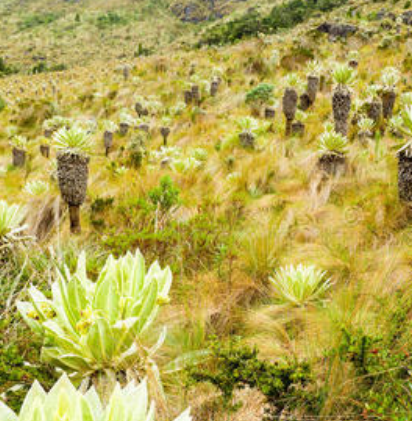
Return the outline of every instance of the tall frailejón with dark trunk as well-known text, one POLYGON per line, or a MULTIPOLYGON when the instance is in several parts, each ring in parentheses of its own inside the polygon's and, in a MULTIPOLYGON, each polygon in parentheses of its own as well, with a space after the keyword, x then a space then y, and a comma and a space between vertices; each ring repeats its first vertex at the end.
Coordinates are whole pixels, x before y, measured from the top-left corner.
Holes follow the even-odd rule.
POLYGON ((335 127, 335 131, 343 136, 347 136, 348 130, 348 123, 351 107, 352 99, 351 92, 349 88, 349 85, 353 79, 354 74, 354 70, 350 67, 346 65, 339 65, 334 71, 333 75, 336 85, 334 89, 332 101, 333 112, 335 127))
POLYGON ((394 107, 396 99, 396 86, 399 81, 400 77, 400 73, 397 69, 393 67, 388 68, 384 69, 381 79, 381 86, 382 84, 381 94, 383 118, 387 120, 392 118, 393 112, 394 107))
POLYGON ((87 153, 90 149, 90 136, 83 130, 75 128, 69 129, 61 129, 55 134, 54 139, 59 150, 57 156, 57 168, 58 182, 61 195, 63 199, 67 204, 69 209, 70 223, 70 229, 72 234, 78 234, 81 232, 80 215, 80 208, 86 199, 89 171, 89 157, 87 153))
POLYGON ((297 91, 293 88, 286 88, 282 100, 283 110, 286 120, 286 126, 285 133, 288 137, 291 133, 291 129, 294 118, 296 113, 298 101, 298 95, 297 91))

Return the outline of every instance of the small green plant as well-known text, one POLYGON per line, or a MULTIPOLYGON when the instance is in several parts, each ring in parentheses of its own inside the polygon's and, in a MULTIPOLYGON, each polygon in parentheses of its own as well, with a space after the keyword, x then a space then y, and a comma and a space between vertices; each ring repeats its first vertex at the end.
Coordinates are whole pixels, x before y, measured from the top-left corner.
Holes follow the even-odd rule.
POLYGON ((0 112, 1 112, 6 108, 6 104, 7 105, 5 100, 0 96, 0 112))
POLYGON ((358 125, 360 132, 365 133, 371 132, 374 126, 374 123, 372 119, 363 117, 359 120, 358 125))
POLYGON ((382 88, 385 90, 394 90, 396 86, 400 79, 400 73, 397 68, 392 67, 388 67, 383 70, 381 78, 382 88))
POLYGON ((304 306, 321 298, 330 287, 331 283, 330 279, 326 279, 326 273, 318 269, 314 266, 309 266, 300 265, 281 268, 275 273, 275 276, 269 279, 275 291, 276 299, 283 303, 291 304, 297 306, 304 306))
POLYGON ((311 373, 309 364, 295 361, 273 363, 259 359, 257 349, 251 349, 240 344, 239 340, 233 340, 226 344, 216 341, 211 342, 211 357, 201 367, 190 370, 190 378, 192 383, 209 382, 220 390, 222 394, 223 406, 229 409, 236 410, 240 405, 233 405, 233 397, 236 390, 248 387, 258 389, 265 397, 269 407, 266 413, 265 420, 279 420, 284 409, 292 409, 304 405, 302 398, 304 394, 303 388, 311 383, 311 373))
POLYGON ((173 181, 170 176, 163 176, 160 180, 160 185, 152 189, 148 194, 150 200, 154 205, 159 207, 162 211, 166 212, 179 203, 179 198, 180 190, 174 185, 173 181))
POLYGON ((49 192, 50 188, 50 187, 49 183, 39 180, 35 180, 27 183, 26 184, 24 188, 24 191, 31 196, 35 196, 38 197, 43 195, 49 192))

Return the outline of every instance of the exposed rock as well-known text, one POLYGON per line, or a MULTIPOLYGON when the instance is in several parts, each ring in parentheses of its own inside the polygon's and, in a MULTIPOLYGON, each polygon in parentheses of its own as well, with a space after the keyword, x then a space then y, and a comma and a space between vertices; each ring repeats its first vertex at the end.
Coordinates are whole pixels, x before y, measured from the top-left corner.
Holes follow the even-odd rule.
POLYGON ((342 24, 326 22, 317 27, 317 31, 320 32, 325 33, 334 38, 345 38, 356 33, 358 31, 358 27, 348 24, 342 24))

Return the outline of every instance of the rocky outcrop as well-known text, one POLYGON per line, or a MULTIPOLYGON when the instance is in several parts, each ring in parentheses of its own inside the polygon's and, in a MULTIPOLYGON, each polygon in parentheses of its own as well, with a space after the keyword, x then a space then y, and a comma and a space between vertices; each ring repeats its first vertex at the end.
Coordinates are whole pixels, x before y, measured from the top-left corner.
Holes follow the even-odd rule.
MULTIPOLYGON (((177 0, 171 7, 172 13, 184 22, 196 24, 208 20, 219 19, 230 13, 231 9, 230 6, 231 0, 177 0)), ((248 1, 246 0, 235 0, 237 2, 248 1)))
POLYGON ((317 27, 317 31, 328 34, 331 38, 346 38, 351 35, 355 34, 358 30, 358 27, 348 24, 332 23, 328 22, 324 22, 324 23, 317 27))

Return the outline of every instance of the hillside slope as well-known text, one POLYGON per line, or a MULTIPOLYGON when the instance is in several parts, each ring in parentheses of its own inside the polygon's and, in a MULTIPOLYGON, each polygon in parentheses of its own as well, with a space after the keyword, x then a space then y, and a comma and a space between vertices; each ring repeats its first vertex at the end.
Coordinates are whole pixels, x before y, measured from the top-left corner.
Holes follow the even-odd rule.
MULTIPOLYGON (((174 279, 169 296, 160 296, 161 312, 138 342, 150 349, 167 326, 165 341, 151 358, 110 366, 124 383, 130 375, 157 383, 152 358, 158 365, 167 401, 155 387, 150 390, 158 404, 159 420, 168 421, 190 405, 195 420, 261 421, 267 416, 274 420, 308 420, 405 421, 411 419, 412 280, 411 206, 412 154, 412 9, 409 1, 348 1, 325 11, 321 8, 331 2, 287 3, 294 14, 279 20, 270 1, 251 22, 244 17, 250 2, 226 3, 234 9, 222 20, 194 25, 182 23, 165 2, 85 2, 58 4, 38 0, 26 3, 27 16, 39 15, 39 7, 64 15, 52 21, 18 30, 22 6, 12 1, 1 5, 8 38, 1 38, 2 52, 10 63, 34 64, 33 56, 46 53, 48 63, 69 65, 67 70, 34 74, 13 74, 0 79, 0 198, 25 207, 25 231, 8 237, 0 232, 0 307, 2 318, 0 336, 6 345, 1 352, 0 395, 16 410, 34 377, 48 388, 56 380, 55 361, 76 365, 79 359, 57 353, 59 342, 40 364, 40 348, 51 345, 34 336, 18 315, 16 300, 30 300, 29 284, 35 284, 49 299, 51 281, 65 263, 73 272, 81 251, 86 251, 85 271, 93 281, 99 278, 107 256, 124 256, 128 251, 141 250, 147 267, 155 260, 170 267, 174 279), (70 129, 88 145, 69 148, 89 170, 88 187, 84 202, 75 203, 59 192, 85 175, 62 183, 56 162, 61 155, 61 137, 70 129), (241 40, 242 31, 255 22, 268 33, 241 40), (160 50, 148 56, 132 57, 138 43, 150 49, 159 41, 160 50), (115 11, 121 22, 107 26, 106 11, 115 11), (201 48, 189 48, 200 39, 206 40, 201 48)), ((80 294, 74 298, 81 323, 74 323, 80 344, 96 324, 80 294)), ((40 306, 31 316, 36 321, 54 309, 40 306)), ((117 286, 124 282, 125 272, 112 277, 117 286)), ((94 372, 93 382, 109 364, 104 358, 103 370, 94 372)))
MULTIPOLYGON (((181 44, 191 44, 202 26, 207 26, 209 21, 227 16, 234 12, 240 13, 249 7, 259 4, 253 0, 240 1, 230 0, 218 0, 211 2, 203 0, 182 1, 156 0, 93 0, 71 1, 40 0, 24 1, 8 0, 0 4, 0 22, 2 29, 2 36, 0 40, 0 55, 9 63, 26 71, 43 62, 49 66, 63 65, 67 66, 88 64, 96 60, 106 61, 122 58, 131 58, 135 55, 152 53, 181 44)), ((270 2, 259 2, 261 8, 270 2)))

